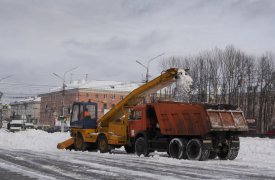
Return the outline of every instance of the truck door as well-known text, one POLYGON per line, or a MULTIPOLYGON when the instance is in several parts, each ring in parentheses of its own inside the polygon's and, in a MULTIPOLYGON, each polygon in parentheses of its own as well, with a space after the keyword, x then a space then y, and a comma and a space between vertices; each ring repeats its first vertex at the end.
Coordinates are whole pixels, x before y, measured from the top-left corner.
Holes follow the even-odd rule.
POLYGON ((129 122, 129 127, 128 131, 130 137, 135 137, 138 133, 146 130, 146 125, 144 121, 145 121, 146 116, 144 112, 144 107, 143 109, 139 108, 135 109, 133 109, 130 114, 128 124, 129 122))

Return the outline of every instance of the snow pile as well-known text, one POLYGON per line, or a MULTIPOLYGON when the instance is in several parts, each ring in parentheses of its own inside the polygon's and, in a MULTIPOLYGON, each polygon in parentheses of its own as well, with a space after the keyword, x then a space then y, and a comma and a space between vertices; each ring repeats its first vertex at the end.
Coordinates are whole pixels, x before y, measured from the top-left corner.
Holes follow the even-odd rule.
POLYGON ((176 82, 175 95, 176 101, 187 102, 189 101, 189 97, 191 89, 191 86, 193 81, 191 77, 187 74, 186 70, 182 69, 179 69, 178 72, 180 75, 177 80, 176 82))
POLYGON ((238 161, 249 161, 249 165, 257 165, 258 167, 267 166, 275 168, 275 139, 263 138, 254 138, 248 137, 246 138, 241 138, 240 150, 239 154, 237 158, 238 161))
POLYGON ((37 151, 56 151, 57 149, 57 144, 69 138, 71 134, 67 133, 48 133, 42 130, 28 129, 26 131, 22 131, 13 133, 6 130, 2 128, 1 130, 0 128, 0 148, 9 149, 25 149, 37 151))

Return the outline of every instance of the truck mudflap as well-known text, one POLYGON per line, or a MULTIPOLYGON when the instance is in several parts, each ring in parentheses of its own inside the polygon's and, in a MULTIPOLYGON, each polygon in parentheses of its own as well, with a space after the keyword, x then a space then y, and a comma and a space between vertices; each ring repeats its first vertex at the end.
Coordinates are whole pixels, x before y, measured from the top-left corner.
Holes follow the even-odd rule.
POLYGON ((74 138, 70 138, 70 139, 64 141, 60 143, 58 143, 57 148, 60 149, 70 149, 70 147, 72 147, 74 143, 74 138))
POLYGON ((211 127, 211 131, 248 131, 248 126, 242 111, 232 110, 215 110, 210 109, 206 110, 207 113, 209 118, 211 127))

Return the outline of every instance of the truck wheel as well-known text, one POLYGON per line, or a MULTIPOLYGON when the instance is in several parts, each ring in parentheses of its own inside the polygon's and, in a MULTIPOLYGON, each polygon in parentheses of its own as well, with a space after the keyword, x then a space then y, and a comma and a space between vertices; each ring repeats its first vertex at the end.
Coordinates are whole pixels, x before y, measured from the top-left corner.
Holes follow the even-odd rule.
POLYGON ((147 143, 144 137, 140 137, 136 140, 135 145, 135 149, 136 153, 138 156, 143 155, 146 157, 146 155, 147 157, 149 153, 147 143))
POLYGON ((81 134, 79 133, 78 132, 75 138, 74 145, 75 149, 79 151, 83 151, 87 150, 87 143, 85 143, 83 138, 81 134))
POLYGON ((109 151, 108 147, 108 143, 107 139, 105 135, 100 135, 98 139, 98 148, 100 151, 100 153, 105 153, 109 151))
POLYGON ((132 146, 125 145, 124 147, 127 154, 128 153, 134 153, 135 151, 134 147, 132 146))
POLYGON ((208 159, 210 151, 209 150, 204 148, 203 145, 199 139, 192 139, 188 142, 186 150, 187 156, 189 160, 196 160, 203 161, 208 159))
POLYGON ((214 151, 210 151, 209 158, 210 159, 215 159, 217 157, 217 153, 214 151))
POLYGON ((234 160, 238 155, 239 150, 240 146, 240 144, 239 137, 237 137, 232 141, 231 142, 231 148, 230 155, 228 157, 229 160, 234 160))
POLYGON ((237 149, 231 149, 230 154, 228 158, 230 160, 234 160, 238 155, 239 150, 237 149))
POLYGON ((220 147, 218 152, 217 153, 217 154, 219 158, 219 159, 223 160, 227 160, 229 157, 231 153, 231 150, 229 145, 225 143, 223 143, 221 147, 220 147))
POLYGON ((179 159, 186 158, 186 144, 187 144, 185 140, 183 139, 175 138, 171 140, 169 144, 169 155, 173 158, 179 159))

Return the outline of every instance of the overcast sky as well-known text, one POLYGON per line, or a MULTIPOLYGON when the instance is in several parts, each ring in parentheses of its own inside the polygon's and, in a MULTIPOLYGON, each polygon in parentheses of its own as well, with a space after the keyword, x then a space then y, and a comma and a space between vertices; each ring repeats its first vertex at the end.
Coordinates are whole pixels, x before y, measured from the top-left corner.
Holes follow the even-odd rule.
POLYGON ((56 73, 62 76, 65 71, 74 67, 79 67, 66 75, 66 80, 70 81, 72 75, 73 79, 85 78, 84 74, 88 74, 88 79, 127 81, 141 81, 141 77, 146 70, 134 61, 138 60, 146 65, 147 60, 161 53, 166 54, 150 64, 151 75, 155 76, 160 70, 158 61, 171 56, 182 56, 194 54, 204 50, 216 47, 223 48, 228 44, 232 44, 248 53, 258 55, 266 51, 275 51, 275 0, 192 0, 188 1, 147 0, 130 1, 122 0, 65 0, 0 0, 0 79, 9 75, 13 76, 0 82, 0 90, 10 96, 17 96, 44 91, 48 91, 51 86, 59 85, 63 82, 51 73, 56 73))

